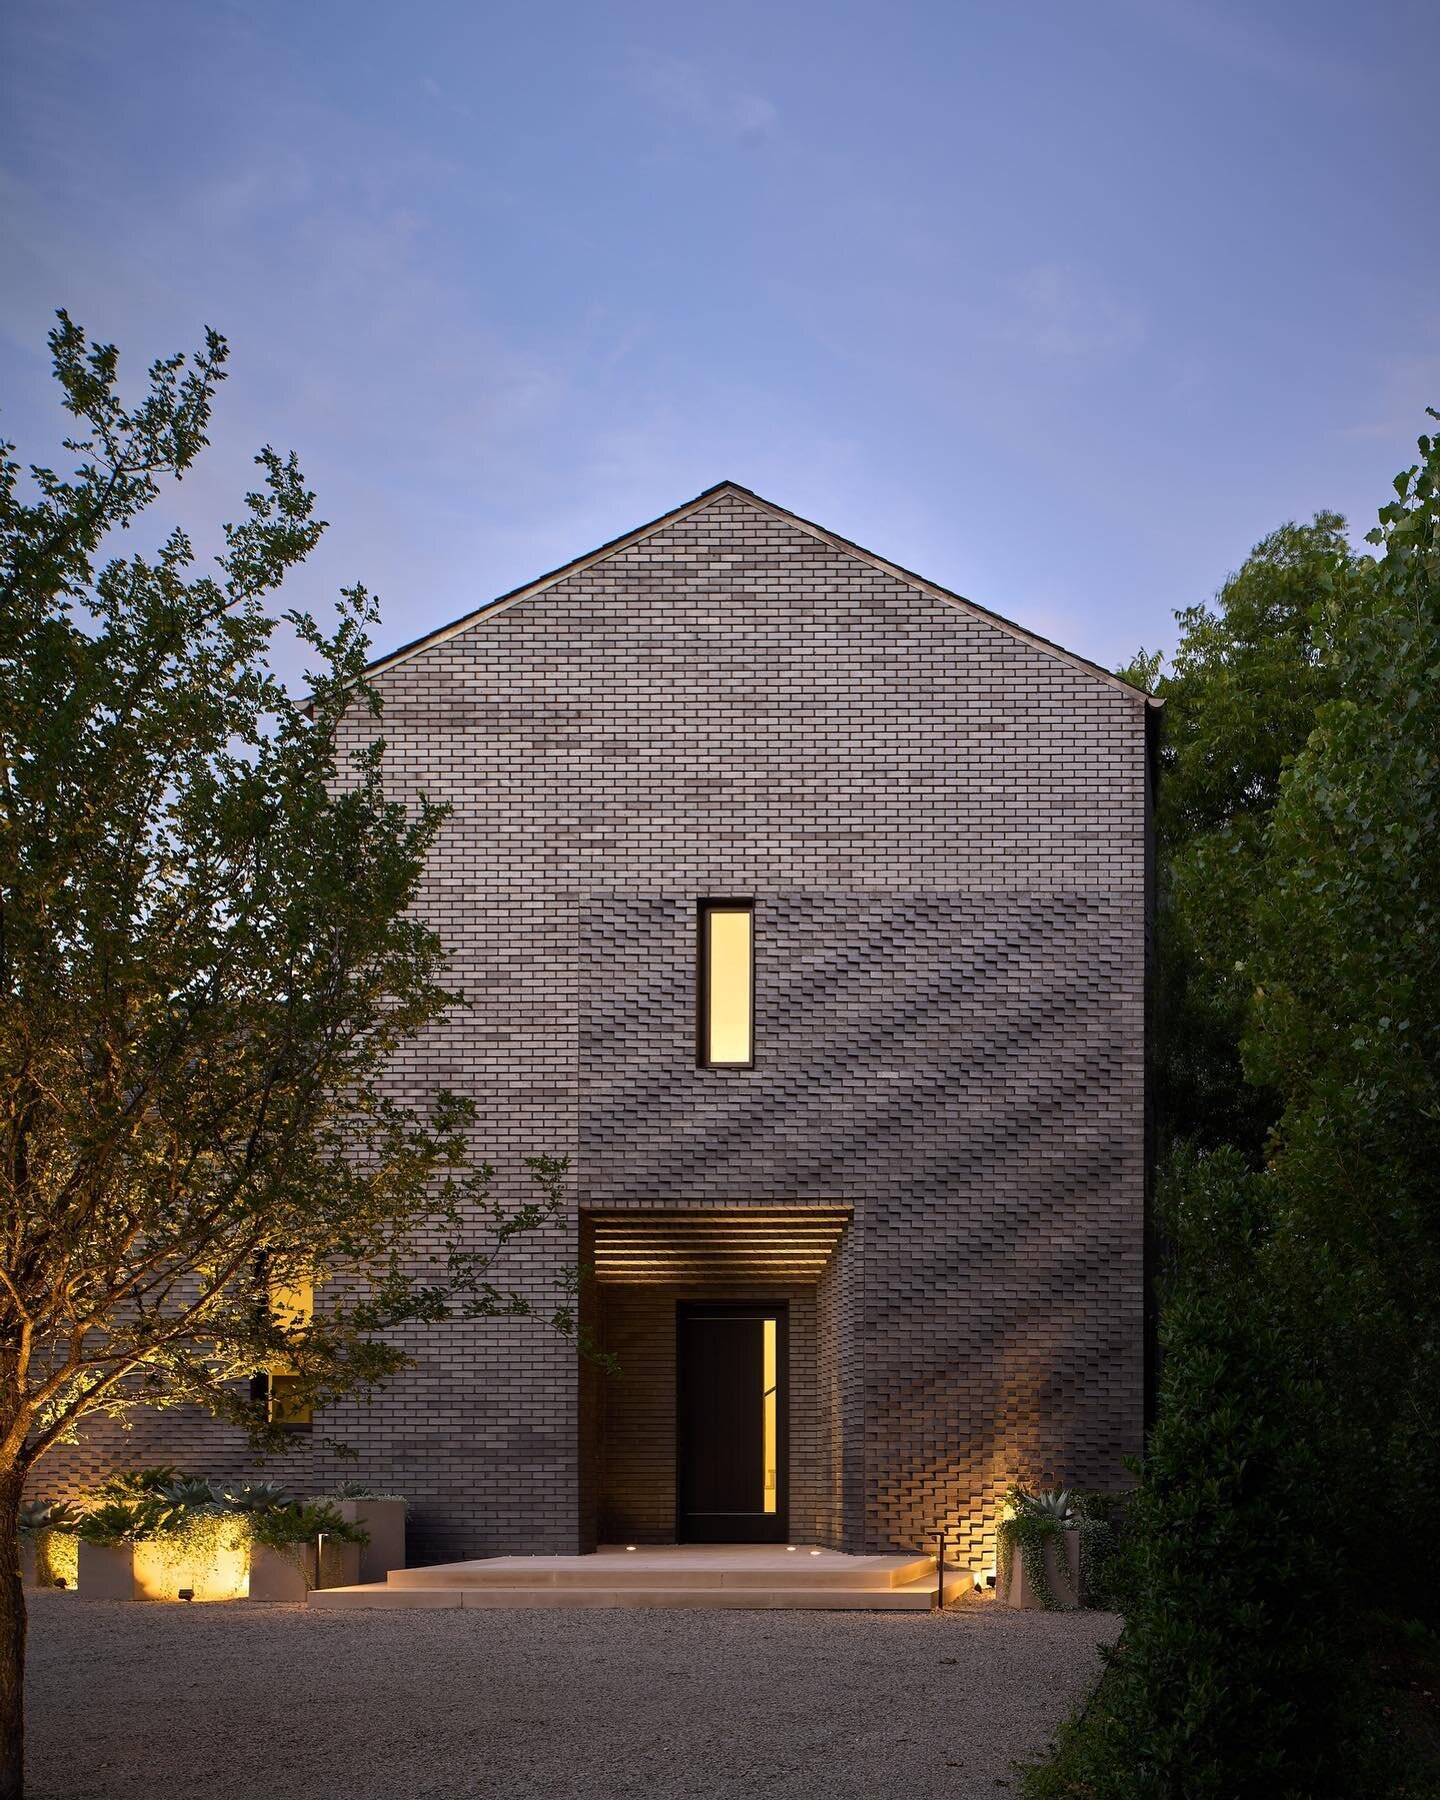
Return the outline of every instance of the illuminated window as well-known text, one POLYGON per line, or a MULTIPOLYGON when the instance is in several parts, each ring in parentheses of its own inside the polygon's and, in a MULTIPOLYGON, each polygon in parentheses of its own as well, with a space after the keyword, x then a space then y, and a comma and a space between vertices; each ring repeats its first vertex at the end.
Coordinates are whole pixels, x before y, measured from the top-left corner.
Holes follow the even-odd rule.
POLYGON ((777 1512, 778 1496, 778 1328, 776 1319, 768 1318, 763 1321, 763 1481, 763 1513, 770 1514, 777 1512))
POLYGON ((753 903, 746 901, 706 901, 700 907, 700 953, 699 1062, 705 1066, 751 1066, 754 1060, 753 1029, 754 954, 753 949, 753 903))
MULTIPOLYGON (((274 1358, 266 1369, 257 1373, 251 1384, 252 1399, 263 1405, 269 1422, 289 1430, 310 1431, 313 1424, 313 1404, 296 1393, 303 1386, 289 1357, 274 1358)), ((307 1277, 292 1286, 270 1284, 268 1303, 273 1322, 287 1333, 305 1330, 313 1319, 313 1286, 307 1277)))

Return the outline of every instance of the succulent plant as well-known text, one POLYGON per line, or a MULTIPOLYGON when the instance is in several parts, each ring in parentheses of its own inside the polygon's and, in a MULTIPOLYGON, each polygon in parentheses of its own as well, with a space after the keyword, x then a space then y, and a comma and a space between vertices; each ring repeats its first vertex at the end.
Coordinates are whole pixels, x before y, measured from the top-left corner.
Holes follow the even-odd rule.
POLYGON ((224 1485, 221 1490, 225 1504, 236 1512, 259 1513, 295 1506, 297 1497, 281 1482, 269 1480, 224 1485))
POLYGON ((177 1507, 190 1508, 214 1508, 224 1504, 223 1488, 203 1478, 181 1475, 160 1487, 157 1491, 162 1498, 177 1507))
POLYGON ((1032 1491, 1016 1486, 1011 1489, 1009 1497, 1017 1515, 1023 1514, 1031 1517, 1047 1519, 1062 1523, 1075 1519, 1080 1515, 1072 1491, 1067 1488, 1047 1489, 1032 1491))
POLYGON ((78 1524, 78 1535, 89 1543, 109 1546, 138 1541, 158 1535, 174 1520, 176 1509, 157 1494, 144 1494, 134 1499, 104 1499, 81 1518, 78 1524))

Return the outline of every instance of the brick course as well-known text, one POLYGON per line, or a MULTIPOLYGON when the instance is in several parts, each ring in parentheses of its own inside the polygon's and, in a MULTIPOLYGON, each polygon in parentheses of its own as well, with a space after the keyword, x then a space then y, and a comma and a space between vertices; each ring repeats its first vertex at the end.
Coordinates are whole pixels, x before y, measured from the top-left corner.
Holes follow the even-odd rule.
MULTIPOLYGON (((398 797, 422 790, 454 807, 426 877, 422 905, 441 931, 469 1005, 407 1050, 394 1071, 397 1090, 416 1102, 447 1085, 478 1098, 477 1148, 518 1198, 527 1153, 573 1154, 574 1212, 567 1224, 520 1244, 509 1274, 542 1303, 581 1254, 585 1208, 845 1204, 854 1218, 818 1285, 790 1293, 805 1430, 792 1429, 791 1483, 819 1540, 858 1549, 913 1544, 943 1523, 957 1528, 977 1565, 991 1552, 1000 1492, 1017 1474, 1114 1487, 1141 1431, 1146 739, 1143 698, 727 487, 653 531, 380 672, 389 780, 398 797), (711 894, 756 900, 756 1068, 706 1071, 694 1063, 695 902, 711 894)), ((623 1400, 537 1322, 461 1322, 407 1334, 417 1365, 372 1402, 336 1406, 288 1474, 308 1485, 356 1474, 411 1496, 420 1556, 575 1550, 611 1524, 663 1533, 664 1479, 640 1509, 623 1416, 664 1419, 666 1290, 589 1298, 600 1329, 629 1330, 633 1356, 623 1400)), ((173 1460, 224 1473, 246 1460, 221 1427, 171 1414, 144 1419, 121 1445, 106 1428, 63 1455, 50 1489, 120 1461, 173 1460)))

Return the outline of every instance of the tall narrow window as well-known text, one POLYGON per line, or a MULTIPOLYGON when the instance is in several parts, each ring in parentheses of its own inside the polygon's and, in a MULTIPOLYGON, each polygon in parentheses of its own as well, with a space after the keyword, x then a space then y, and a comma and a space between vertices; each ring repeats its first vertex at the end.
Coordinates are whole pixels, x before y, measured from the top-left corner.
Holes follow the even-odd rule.
POLYGON ((762 1360, 763 1512, 771 1514, 777 1512, 778 1490, 778 1328, 776 1318, 765 1318, 762 1323, 762 1360))
MULTIPOLYGON (((290 1358, 282 1355, 274 1358, 267 1368, 257 1373, 251 1383, 252 1399, 263 1405, 268 1422, 291 1431, 309 1432, 313 1424, 313 1407, 308 1399, 300 1397, 301 1384, 290 1358)), ((272 1322, 287 1334, 305 1332, 313 1318, 313 1285, 307 1277, 299 1277, 293 1287, 267 1281, 268 1305, 272 1322)))
POLYGON ((752 1066, 754 1059, 753 1032, 753 903, 746 901, 706 901, 700 907, 700 951, 699 1062, 706 1066, 752 1066))

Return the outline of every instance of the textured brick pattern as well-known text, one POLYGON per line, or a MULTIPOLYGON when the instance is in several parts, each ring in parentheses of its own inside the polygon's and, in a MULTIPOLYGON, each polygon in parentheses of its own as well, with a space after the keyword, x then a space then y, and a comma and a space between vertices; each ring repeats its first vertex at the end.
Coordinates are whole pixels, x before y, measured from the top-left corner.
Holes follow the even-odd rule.
MULTIPOLYGON (((789 1297, 810 1310, 808 1429, 792 1436, 791 1492, 810 1494, 820 1538, 856 1548, 911 1543, 946 1521, 983 1557, 1006 1480, 1019 1473, 1113 1485, 1141 1433, 1145 707, 1139 698, 730 491, 381 674, 392 790, 450 801, 455 811, 427 876, 423 904, 450 946, 470 1006, 405 1054, 394 1080, 414 1100, 448 1084, 479 1099, 478 1146, 518 1195, 526 1153, 574 1153, 576 1217, 520 1251, 516 1276, 541 1301, 579 1256, 584 1207, 803 1203, 849 1205, 855 1218, 816 1287, 789 1297), (693 929, 698 898, 753 894, 757 910, 757 1067, 701 1071, 694 1066, 693 929)), ((609 1480, 624 1484, 623 1413, 664 1377, 663 1334, 653 1322, 620 1401, 538 1324, 474 1322, 410 1334, 418 1366, 373 1403, 336 1407, 303 1453, 307 1480, 359 1474, 411 1495, 421 1556, 568 1550, 595 1540, 609 1480)), ((147 1420, 127 1443, 68 1451, 69 1469, 161 1454, 212 1468, 237 1457, 213 1425, 147 1420)), ((611 1295, 586 1300, 602 1324, 611 1295)))

